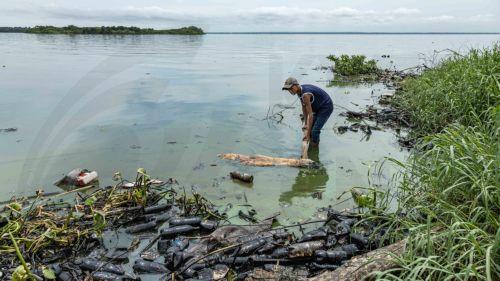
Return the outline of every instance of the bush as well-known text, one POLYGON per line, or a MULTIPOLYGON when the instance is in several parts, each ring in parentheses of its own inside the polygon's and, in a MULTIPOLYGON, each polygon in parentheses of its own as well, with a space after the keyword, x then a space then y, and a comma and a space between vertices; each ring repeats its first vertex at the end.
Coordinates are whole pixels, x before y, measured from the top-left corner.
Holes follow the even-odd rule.
POLYGON ((348 76, 368 74, 374 74, 379 72, 379 69, 376 64, 376 60, 370 60, 366 61, 366 57, 363 55, 355 55, 349 56, 344 54, 339 57, 330 54, 327 58, 335 63, 333 68, 334 72, 341 75, 348 76))

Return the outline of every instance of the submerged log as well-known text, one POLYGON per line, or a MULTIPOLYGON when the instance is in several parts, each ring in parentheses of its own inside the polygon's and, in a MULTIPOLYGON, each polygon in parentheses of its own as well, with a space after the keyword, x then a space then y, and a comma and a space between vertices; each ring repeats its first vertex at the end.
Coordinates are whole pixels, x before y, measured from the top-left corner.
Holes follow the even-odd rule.
POLYGON ((315 277, 307 279, 310 281, 328 281, 355 280, 362 280, 369 276, 372 272, 388 270, 395 267, 395 255, 398 256, 402 255, 405 251, 406 247, 406 240, 403 240, 387 246, 367 253, 362 255, 356 256, 351 259, 334 271, 327 271, 315 277))
POLYGON ((242 165, 259 166, 281 166, 302 167, 306 167, 310 166, 313 162, 312 160, 308 159, 283 158, 266 156, 262 155, 246 155, 231 153, 227 153, 225 154, 221 154, 217 155, 222 159, 229 160, 235 160, 239 161, 242 165))

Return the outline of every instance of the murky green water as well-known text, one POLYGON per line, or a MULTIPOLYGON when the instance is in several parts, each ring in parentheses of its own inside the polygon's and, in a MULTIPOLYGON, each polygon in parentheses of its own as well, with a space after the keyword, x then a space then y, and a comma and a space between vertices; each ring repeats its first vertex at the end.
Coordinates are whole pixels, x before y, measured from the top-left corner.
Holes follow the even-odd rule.
MULTIPOLYGON (((279 211, 283 218, 299 219, 309 216, 317 207, 336 204, 336 198, 343 190, 356 185, 366 186, 369 166, 387 156, 403 160, 407 153, 399 148, 392 132, 375 131, 368 141, 359 133, 338 134, 332 129, 345 123, 345 118, 337 115, 344 110, 337 106, 324 129, 319 153, 312 153, 311 157, 322 163, 321 169, 306 170, 284 167, 261 168, 240 166, 217 158, 218 153, 231 152, 299 158, 301 136, 298 107, 285 111, 283 124, 263 120, 272 104, 293 104, 295 98, 280 90, 282 81, 291 74, 301 81, 325 87, 337 105, 356 110, 376 101, 376 96, 386 91, 381 84, 326 88, 332 73, 312 68, 329 64, 324 57, 331 53, 363 54, 379 59, 382 66, 408 67, 419 63, 419 53, 431 54, 433 50, 448 48, 464 50, 472 46, 486 46, 499 39, 496 35, 209 35, 197 37, 173 36, 85 36, 0 34, 0 79, 0 128, 17 127, 17 132, 0 134, 0 201, 16 195, 32 195, 40 187, 47 191, 58 190, 52 183, 75 166, 98 170, 102 184, 110 184, 112 175, 116 170, 132 180, 138 167, 143 167, 157 178, 174 177, 188 189, 192 186, 203 194, 219 203, 244 204, 247 199, 262 216, 279 211), (233 182, 223 178, 234 169, 254 174, 255 180, 251 186, 233 182), (323 193, 322 200, 311 197, 317 190, 323 193), (381 54, 391 54, 390 59, 382 59, 381 54)), ((393 172, 389 169, 379 178, 382 185, 393 172)), ((349 201, 338 207, 351 207, 349 201)))

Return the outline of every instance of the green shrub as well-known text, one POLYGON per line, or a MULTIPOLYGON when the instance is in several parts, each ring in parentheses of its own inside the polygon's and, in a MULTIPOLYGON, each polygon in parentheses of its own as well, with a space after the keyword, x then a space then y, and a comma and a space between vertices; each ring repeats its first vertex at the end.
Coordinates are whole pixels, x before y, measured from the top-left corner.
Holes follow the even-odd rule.
POLYGON ((366 60, 366 57, 363 55, 353 55, 351 56, 344 54, 339 57, 330 54, 327 58, 335 63, 333 68, 334 72, 341 75, 348 76, 379 73, 379 71, 375 60, 366 60))

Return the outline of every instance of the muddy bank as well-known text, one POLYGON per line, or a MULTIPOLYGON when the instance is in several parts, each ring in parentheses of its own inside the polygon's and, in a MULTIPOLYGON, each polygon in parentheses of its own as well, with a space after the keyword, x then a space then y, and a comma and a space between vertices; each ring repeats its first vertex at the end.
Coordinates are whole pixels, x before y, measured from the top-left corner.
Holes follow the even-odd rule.
POLYGON ((259 219, 258 214, 243 209, 238 212, 240 218, 250 222, 245 225, 233 225, 227 215, 228 206, 215 206, 197 193, 187 192, 173 180, 163 181, 150 179, 144 170, 140 170, 134 182, 123 181, 118 173, 115 177, 119 181, 116 185, 102 188, 84 187, 71 192, 46 197, 41 193, 33 200, 17 200, 2 207, 0 244, 2 251, 0 267, 2 281, 17 278, 21 280, 50 280, 53 276, 58 280, 249 280, 260 270, 275 272, 278 265, 281 275, 312 277, 337 268, 353 257, 388 244, 384 237, 385 232, 374 225, 364 224, 359 214, 339 212, 331 208, 322 209, 325 219, 286 226, 279 226, 279 215, 259 219))

